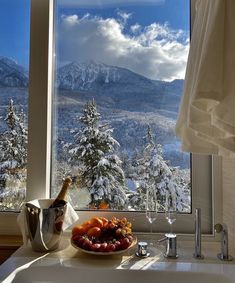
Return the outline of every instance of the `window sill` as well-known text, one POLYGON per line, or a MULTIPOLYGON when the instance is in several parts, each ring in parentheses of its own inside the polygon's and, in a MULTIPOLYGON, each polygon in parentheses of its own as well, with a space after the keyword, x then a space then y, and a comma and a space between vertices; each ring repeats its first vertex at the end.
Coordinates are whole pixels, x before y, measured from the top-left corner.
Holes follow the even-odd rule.
POLYGON ((22 244, 23 243, 22 238, 21 236, 7 235, 0 235, 0 265, 10 257, 22 244))
POLYGON ((19 247, 23 244, 22 237, 17 235, 18 236, 14 235, 0 235, 0 247, 1 251, 3 249, 15 249, 19 247))

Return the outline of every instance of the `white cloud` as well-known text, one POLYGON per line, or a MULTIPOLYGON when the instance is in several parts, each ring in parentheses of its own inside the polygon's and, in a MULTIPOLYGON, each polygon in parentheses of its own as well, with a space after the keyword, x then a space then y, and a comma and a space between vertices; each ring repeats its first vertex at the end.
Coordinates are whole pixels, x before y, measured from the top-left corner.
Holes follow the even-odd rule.
POLYGON ((131 26, 130 27, 131 32, 134 33, 138 33, 140 31, 141 27, 137 22, 136 24, 135 24, 131 26))
POLYGON ((71 24, 72 25, 78 23, 78 16, 77 15, 73 15, 65 16, 63 15, 62 17, 67 24, 71 24))
POLYGON ((123 11, 119 10, 117 13, 117 15, 121 18, 123 23, 125 24, 127 21, 127 20, 131 18, 132 14, 131 13, 127 13, 123 11))
POLYGON ((61 62, 94 60, 111 65, 127 68, 133 71, 152 79, 167 80, 171 80, 184 77, 185 68, 187 59, 188 47, 188 36, 181 30, 171 30, 168 24, 162 25, 155 23, 145 27, 140 26, 138 23, 129 27, 126 22, 131 15, 123 12, 119 11, 119 15, 124 21, 113 18, 104 18, 87 14, 81 18, 77 15, 63 16, 62 21, 58 35, 59 37, 59 59, 61 62))

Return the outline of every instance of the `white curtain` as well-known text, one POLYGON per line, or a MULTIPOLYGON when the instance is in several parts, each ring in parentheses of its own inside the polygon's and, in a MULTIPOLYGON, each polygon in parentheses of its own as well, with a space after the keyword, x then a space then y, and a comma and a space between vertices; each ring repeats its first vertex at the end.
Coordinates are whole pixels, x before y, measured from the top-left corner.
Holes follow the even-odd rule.
POLYGON ((193 28, 189 55, 186 73, 185 82, 184 93, 176 126, 176 134, 182 141, 182 150, 196 153, 215 154, 231 156, 235 156, 235 0, 196 0, 196 14, 193 28))

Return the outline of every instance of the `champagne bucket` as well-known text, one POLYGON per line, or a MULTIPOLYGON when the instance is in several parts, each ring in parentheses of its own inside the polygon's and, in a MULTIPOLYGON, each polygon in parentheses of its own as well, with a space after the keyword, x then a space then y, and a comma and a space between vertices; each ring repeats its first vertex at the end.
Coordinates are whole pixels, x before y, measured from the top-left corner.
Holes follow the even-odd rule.
POLYGON ((30 203, 25 203, 25 209, 26 223, 29 237, 33 250, 41 252, 50 251, 57 249, 60 243, 62 232, 62 227, 67 207, 67 203, 63 206, 58 207, 54 208, 48 208, 53 200, 39 200, 39 206, 35 206, 34 204, 30 203))

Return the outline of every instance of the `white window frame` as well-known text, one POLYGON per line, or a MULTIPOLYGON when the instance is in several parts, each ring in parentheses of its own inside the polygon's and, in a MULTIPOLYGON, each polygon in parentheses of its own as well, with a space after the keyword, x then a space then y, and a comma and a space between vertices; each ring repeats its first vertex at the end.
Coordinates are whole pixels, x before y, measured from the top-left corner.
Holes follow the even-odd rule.
MULTIPOLYGON (((30 73, 29 96, 29 123, 27 181, 27 200, 36 199, 48 198, 50 194, 51 149, 52 96, 53 88, 54 45, 53 35, 54 23, 53 19, 54 13, 54 0, 31 0, 30 47, 30 73)), ((181 233, 192 234, 194 230, 194 211, 196 207, 200 207, 204 216, 202 219, 202 231, 207 236, 214 236, 214 224, 221 221, 221 193, 222 181, 221 174, 222 170, 221 161, 218 157, 192 155, 192 184, 193 188, 192 195, 192 214, 178 214, 174 232, 181 233)), ((109 217, 114 215, 118 217, 126 216, 132 222, 135 231, 144 232, 149 232, 149 227, 145 217, 145 213, 133 212, 120 212, 78 211, 80 221, 86 220, 93 215, 102 214, 109 217)), ((20 234, 19 228, 16 222, 17 213, 11 212, 1 212, 0 217, 0 234, 20 234)), ((169 229, 163 214, 159 214, 158 219, 153 226, 153 232, 163 232, 169 229)), ((193 8, 191 11, 191 19, 195 18, 193 8)), ((195 0, 191 0, 192 6, 195 0)))

